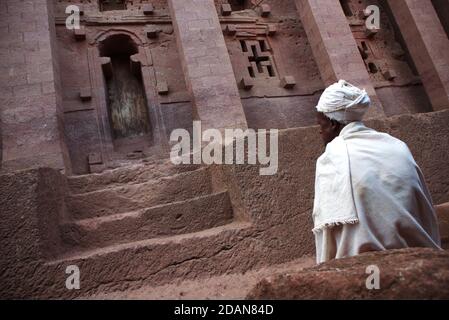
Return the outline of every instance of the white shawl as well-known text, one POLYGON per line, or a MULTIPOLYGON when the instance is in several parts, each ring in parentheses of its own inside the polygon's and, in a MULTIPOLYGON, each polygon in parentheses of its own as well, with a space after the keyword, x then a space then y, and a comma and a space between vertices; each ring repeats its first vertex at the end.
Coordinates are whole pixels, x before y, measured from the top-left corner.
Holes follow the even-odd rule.
POLYGON ((337 138, 327 145, 325 153, 317 160, 313 216, 314 222, 314 231, 317 247, 317 261, 322 262, 334 258, 356 255, 361 252, 419 246, 440 248, 440 240, 437 222, 430 195, 421 172, 405 143, 387 134, 365 127, 362 122, 353 122, 345 127, 337 138))

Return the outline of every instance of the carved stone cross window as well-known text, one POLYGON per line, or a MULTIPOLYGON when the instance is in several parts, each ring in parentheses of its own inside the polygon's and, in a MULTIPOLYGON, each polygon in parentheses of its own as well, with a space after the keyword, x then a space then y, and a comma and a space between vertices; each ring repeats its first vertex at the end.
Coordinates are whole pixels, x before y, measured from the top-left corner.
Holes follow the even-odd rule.
POLYGON ((273 62, 273 58, 268 46, 265 40, 240 40, 241 47, 248 60, 248 69, 249 75, 253 78, 267 78, 276 77, 276 72, 275 67, 273 62))

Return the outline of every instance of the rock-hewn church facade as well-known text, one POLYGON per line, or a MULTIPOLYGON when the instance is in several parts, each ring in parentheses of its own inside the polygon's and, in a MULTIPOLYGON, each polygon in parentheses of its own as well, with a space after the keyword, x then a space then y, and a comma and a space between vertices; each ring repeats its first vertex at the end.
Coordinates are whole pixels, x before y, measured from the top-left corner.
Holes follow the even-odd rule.
POLYGON ((0 205, 2 220, 1 297, 70 297, 123 289, 135 285, 165 283, 176 278, 189 278, 244 271, 314 253, 310 213, 313 197, 314 164, 322 149, 315 125, 315 105, 325 87, 341 79, 366 89, 374 104, 369 116, 372 127, 392 133, 408 143, 425 173, 436 205, 449 201, 449 2, 445 0, 75 0, 6 0, 0 2, 0 205), (181 128, 191 131, 193 120, 200 120, 204 128, 281 129, 279 145, 279 173, 272 177, 260 177, 252 166, 175 166, 169 162, 171 131, 181 128), (68 291, 64 286, 66 265, 80 266, 82 283, 79 291, 68 291), (67 28, 71 4, 79 8, 80 28, 67 28), (373 5, 379 8, 379 28, 366 27, 371 13, 364 10, 373 5))

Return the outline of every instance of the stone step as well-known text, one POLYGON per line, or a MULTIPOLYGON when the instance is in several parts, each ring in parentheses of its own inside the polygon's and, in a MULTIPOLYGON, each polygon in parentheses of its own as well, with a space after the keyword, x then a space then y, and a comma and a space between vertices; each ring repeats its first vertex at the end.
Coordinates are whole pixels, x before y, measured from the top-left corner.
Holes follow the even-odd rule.
POLYGON ((112 170, 108 170, 98 174, 93 174, 78 176, 74 176, 68 177, 68 183, 71 194, 77 194, 91 192, 107 188, 112 188, 127 184, 138 184, 168 176, 199 169, 200 165, 175 165, 170 162, 170 160, 156 160, 151 162, 125 166, 117 168, 112 170))
POLYGON ((183 201, 157 206, 128 213, 114 215, 88 219, 62 224, 62 237, 64 242, 68 247, 95 248, 104 247, 110 245, 160 237, 164 237, 195 232, 220 226, 231 222, 233 218, 232 206, 227 191, 183 201))
POLYGON ((194 233, 180 235, 164 238, 159 238, 123 244, 97 249, 68 254, 56 260, 45 263, 39 271, 40 276, 44 279, 48 279, 44 285, 35 283, 35 295, 44 298, 70 298, 93 294, 97 292, 108 292, 146 285, 157 285, 167 283, 179 278, 192 279, 201 276, 210 276, 223 274, 231 270, 236 272, 247 271, 249 265, 240 263, 242 258, 251 252, 246 240, 253 231, 250 222, 234 222, 226 225, 194 233), (67 290, 65 284, 68 276, 66 272, 68 266, 76 266, 80 273, 80 290, 67 290))
POLYGON ((145 285, 139 288, 106 293, 101 292, 90 296, 79 297, 84 300, 156 300, 244 300, 248 294, 262 279, 282 274, 290 274, 298 272, 316 265, 316 259, 312 256, 305 256, 295 260, 252 269, 244 273, 233 273, 209 277, 207 276, 192 280, 176 280, 170 283, 158 286, 145 285))
POLYGON ((211 177, 208 168, 204 167, 196 170, 182 173, 172 176, 137 184, 130 184, 81 194, 71 195, 66 198, 66 202, 67 208, 73 220, 78 220, 129 212, 137 210, 184 200, 206 195, 212 193, 211 177))

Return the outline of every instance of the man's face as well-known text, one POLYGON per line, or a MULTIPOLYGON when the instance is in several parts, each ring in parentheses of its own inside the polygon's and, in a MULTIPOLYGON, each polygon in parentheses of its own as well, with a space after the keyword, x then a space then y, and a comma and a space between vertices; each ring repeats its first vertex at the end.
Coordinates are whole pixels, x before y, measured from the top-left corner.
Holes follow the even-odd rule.
POLYGON ((317 122, 320 127, 320 134, 325 144, 326 145, 335 139, 339 134, 341 130, 340 125, 337 121, 332 121, 328 118, 322 113, 318 112, 317 115, 317 122))

